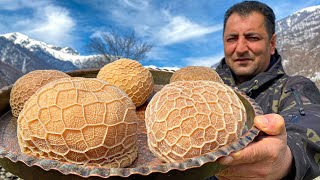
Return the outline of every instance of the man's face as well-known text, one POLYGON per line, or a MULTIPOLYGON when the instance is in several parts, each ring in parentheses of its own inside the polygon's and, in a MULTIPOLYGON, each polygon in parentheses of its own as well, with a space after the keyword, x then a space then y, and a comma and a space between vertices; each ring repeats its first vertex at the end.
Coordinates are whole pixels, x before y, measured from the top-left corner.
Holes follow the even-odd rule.
POLYGON ((223 35, 224 43, 224 50, 226 62, 231 69, 235 74, 240 82, 249 79, 257 74, 266 70, 268 66, 270 61, 270 57, 275 51, 275 42, 276 38, 274 34, 270 41, 264 23, 264 16, 259 13, 253 12, 246 16, 241 16, 237 13, 233 13, 228 19, 225 26, 224 37, 223 35))

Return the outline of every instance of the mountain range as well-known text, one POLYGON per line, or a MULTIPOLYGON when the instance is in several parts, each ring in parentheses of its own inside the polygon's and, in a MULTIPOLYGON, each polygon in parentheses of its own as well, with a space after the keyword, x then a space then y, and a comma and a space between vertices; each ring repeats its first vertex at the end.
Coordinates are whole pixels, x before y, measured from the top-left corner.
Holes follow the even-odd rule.
POLYGON ((307 77, 316 82, 319 89, 320 87, 320 22, 320 5, 303 9, 277 22, 276 28, 277 40, 277 48, 282 56, 284 60, 283 64, 286 72, 291 75, 302 75, 307 77))
MULTIPOLYGON (((36 69, 57 69, 63 71, 70 71, 78 69, 95 68, 99 68, 103 59, 103 55, 96 55, 82 56, 75 50, 69 47, 60 47, 47 44, 43 42, 32 39, 18 32, 0 35, 0 87, 11 84, 22 75, 36 69)), ((286 72, 291 75, 302 75, 307 77, 314 81, 320 89, 320 62, 317 60, 320 59, 320 6, 315 6, 303 9, 286 17, 276 22, 277 48, 283 58, 283 64, 286 72)))

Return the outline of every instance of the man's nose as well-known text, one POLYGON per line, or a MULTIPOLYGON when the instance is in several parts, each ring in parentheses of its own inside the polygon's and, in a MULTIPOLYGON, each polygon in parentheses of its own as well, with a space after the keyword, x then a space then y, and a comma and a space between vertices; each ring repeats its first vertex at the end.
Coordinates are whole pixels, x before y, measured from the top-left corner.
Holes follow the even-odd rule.
POLYGON ((247 40, 244 38, 239 38, 238 41, 236 48, 236 52, 240 54, 246 53, 248 51, 248 47, 247 40))

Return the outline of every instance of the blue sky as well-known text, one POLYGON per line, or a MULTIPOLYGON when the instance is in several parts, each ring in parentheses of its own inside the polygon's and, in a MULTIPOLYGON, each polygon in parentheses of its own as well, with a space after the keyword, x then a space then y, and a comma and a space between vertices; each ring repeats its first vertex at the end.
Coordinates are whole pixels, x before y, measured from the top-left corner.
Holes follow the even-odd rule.
MULTIPOLYGON (((27 0, 0 0, 0 34, 15 32, 20 32, 34 39, 63 47, 72 47, 83 55, 87 55, 90 53, 85 49, 89 38, 103 32, 107 32, 111 26, 118 31, 133 30, 139 38, 153 44, 153 49, 148 53, 148 57, 140 63, 144 65, 155 65, 158 67, 182 67, 190 65, 197 65, 210 66, 218 62, 223 56, 222 32, 224 12, 232 5, 241 1, 231 0, 224 1, 212 0, 97 0, 43 0, 39 1, 27 0)), ((282 19, 291 14, 303 8, 311 6, 320 5, 320 0, 268 0, 262 1, 269 5, 274 10, 277 20, 282 19)))

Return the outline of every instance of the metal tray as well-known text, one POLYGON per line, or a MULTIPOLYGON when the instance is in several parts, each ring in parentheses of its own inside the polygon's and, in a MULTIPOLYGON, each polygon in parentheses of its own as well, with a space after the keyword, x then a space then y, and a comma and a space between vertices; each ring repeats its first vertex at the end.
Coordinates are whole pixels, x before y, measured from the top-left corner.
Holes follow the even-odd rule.
MULTIPOLYGON (((154 156, 148 148, 147 141, 146 130, 144 122, 144 115, 145 109, 152 96, 149 99, 146 103, 137 109, 137 115, 139 119, 138 133, 138 157, 128 168, 101 168, 90 166, 79 165, 48 159, 41 159, 34 156, 24 154, 20 152, 16 133, 17 127, 17 118, 12 116, 9 103, 10 93, 12 85, 0 89, 0 165, 8 171, 24 179, 44 179, 48 180, 65 179, 98 179, 102 178, 117 179, 124 179, 122 178, 134 179, 203 179, 214 175, 225 167, 215 161, 220 157, 225 156, 232 152, 239 150, 243 148, 253 141, 260 131, 253 125, 253 120, 256 115, 261 115, 263 110, 251 99, 239 91, 235 90, 246 108, 247 116, 247 126, 249 130, 242 135, 238 142, 236 142, 212 152, 180 162, 172 163, 164 163, 154 156)), ((153 76, 155 83, 155 87, 153 95, 163 87, 163 85, 168 83, 173 72, 167 70, 149 69, 153 76)), ((70 76, 87 77, 96 77, 99 69, 81 70, 69 72, 70 76)))

